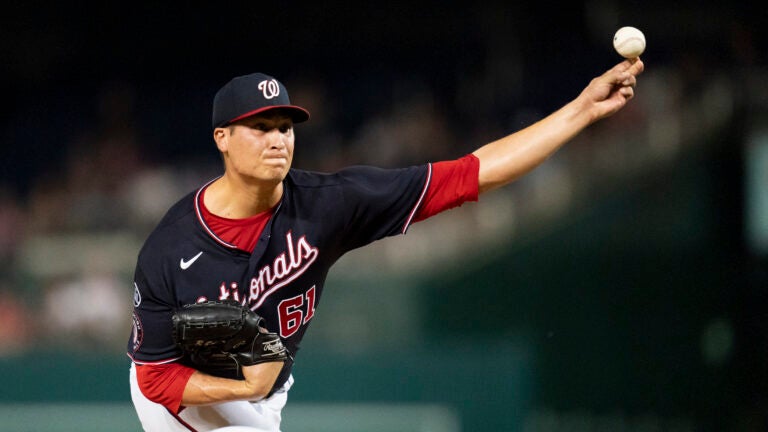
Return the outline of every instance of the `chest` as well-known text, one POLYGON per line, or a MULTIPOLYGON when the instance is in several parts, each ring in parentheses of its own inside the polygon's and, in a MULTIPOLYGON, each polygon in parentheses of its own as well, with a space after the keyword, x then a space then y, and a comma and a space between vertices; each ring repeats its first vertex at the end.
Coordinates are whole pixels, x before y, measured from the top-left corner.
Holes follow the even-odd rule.
POLYGON ((248 254, 216 247, 205 246, 198 250, 192 249, 184 254, 172 271, 174 278, 173 288, 178 305, 214 300, 234 300, 247 305, 265 319, 271 331, 279 331, 282 337, 290 337, 302 324, 306 324, 314 314, 329 267, 319 245, 305 234, 288 231, 283 236, 265 236, 252 254, 248 254))

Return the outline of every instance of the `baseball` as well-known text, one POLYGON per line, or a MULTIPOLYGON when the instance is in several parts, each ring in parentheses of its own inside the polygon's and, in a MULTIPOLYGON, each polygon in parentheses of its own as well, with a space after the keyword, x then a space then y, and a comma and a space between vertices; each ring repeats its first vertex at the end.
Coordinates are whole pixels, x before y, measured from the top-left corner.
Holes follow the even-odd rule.
POLYGON ((645 35, 638 29, 630 26, 626 26, 619 29, 615 34, 613 40, 614 47, 619 54, 625 58, 636 58, 644 52, 646 45, 645 35))

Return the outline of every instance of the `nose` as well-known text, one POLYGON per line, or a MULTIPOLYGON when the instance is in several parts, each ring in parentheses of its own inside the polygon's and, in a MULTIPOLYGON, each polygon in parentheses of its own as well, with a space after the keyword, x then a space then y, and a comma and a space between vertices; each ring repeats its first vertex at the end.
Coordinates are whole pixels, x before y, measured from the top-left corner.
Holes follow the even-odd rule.
POLYGON ((271 148, 281 149, 286 147, 286 138, 283 133, 281 133, 278 128, 273 128, 275 129, 270 130, 268 134, 267 134, 269 142, 271 148))

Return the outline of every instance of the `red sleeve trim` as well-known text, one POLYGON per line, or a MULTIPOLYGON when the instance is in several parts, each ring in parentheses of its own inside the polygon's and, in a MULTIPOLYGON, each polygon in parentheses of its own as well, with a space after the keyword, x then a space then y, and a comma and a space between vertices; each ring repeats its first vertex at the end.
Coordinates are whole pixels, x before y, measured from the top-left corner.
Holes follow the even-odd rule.
POLYGON ((181 402, 184 390, 189 379, 195 371, 195 369, 176 363, 170 363, 166 364, 152 364, 136 365, 137 379, 139 387, 143 395, 148 399, 154 402, 162 405, 172 413, 177 414, 181 407, 181 402))
POLYGON ((414 223, 426 219, 446 210, 457 207, 468 201, 478 201, 479 193, 479 159, 472 153, 456 160, 438 162, 433 164, 431 179, 426 195, 415 217, 414 223))

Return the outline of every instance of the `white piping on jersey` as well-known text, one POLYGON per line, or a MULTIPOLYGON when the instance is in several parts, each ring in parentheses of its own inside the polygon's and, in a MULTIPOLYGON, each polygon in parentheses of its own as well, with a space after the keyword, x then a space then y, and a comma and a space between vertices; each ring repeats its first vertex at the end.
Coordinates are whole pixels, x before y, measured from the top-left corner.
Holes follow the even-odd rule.
POLYGON ((199 189, 195 195, 194 201, 195 209, 198 220, 203 227, 210 236, 220 244, 224 246, 233 249, 238 248, 234 245, 225 241, 216 235, 208 226, 203 218, 202 213, 199 202, 199 199, 202 192, 206 188, 212 183, 222 177, 220 176, 213 179, 204 185, 199 189))
POLYGON ((156 361, 143 361, 137 360, 129 353, 127 353, 127 355, 135 364, 142 365, 155 365, 166 364, 174 362, 179 360, 184 357, 182 356, 184 355, 164 360, 156 361))
POLYGON ((431 182, 432 170, 432 163, 428 163, 428 171, 425 183, 423 189, 419 198, 409 215, 401 231, 402 234, 406 234, 407 230, 409 227, 413 218, 414 218, 425 196, 431 182))
MULTIPOLYGON (((288 266, 288 278, 273 285, 265 291, 258 294, 258 300, 255 305, 251 306, 251 310, 257 310, 271 294, 292 282, 304 273, 316 260, 318 256, 318 250, 306 241, 306 236, 302 236, 297 243, 298 253, 298 260, 294 259, 294 249, 290 230, 286 235, 286 242, 288 246, 290 258, 290 263, 288 266), (292 272, 294 265, 301 265, 296 270, 292 272), (302 263, 302 259, 307 259, 307 263, 302 263), (310 248, 308 249, 302 247, 302 244, 310 248)), ((251 289, 252 291, 254 282, 258 288, 260 282, 263 289, 272 277, 265 276, 272 271, 279 257, 277 257, 271 265, 267 265, 261 268, 256 276, 251 279, 251 289)), ((281 275, 274 280, 276 280, 286 276, 281 275)), ((251 301, 250 294, 247 301, 251 301)), ((284 252, 281 256, 285 256, 284 252)))
MULTIPOLYGON (((224 246, 233 249, 237 249, 237 246, 234 245, 225 241, 215 234, 207 225, 203 217, 199 202, 200 193, 212 183, 222 177, 220 176, 211 180, 199 188, 195 195, 194 202, 196 214, 199 222, 210 236, 219 243, 224 246)), ((422 191, 419 197, 402 228, 401 233, 405 235, 420 206, 423 201, 427 191, 431 182, 432 170, 432 163, 427 164, 428 171, 422 191)))

